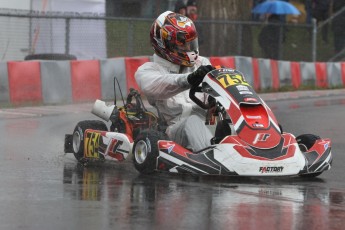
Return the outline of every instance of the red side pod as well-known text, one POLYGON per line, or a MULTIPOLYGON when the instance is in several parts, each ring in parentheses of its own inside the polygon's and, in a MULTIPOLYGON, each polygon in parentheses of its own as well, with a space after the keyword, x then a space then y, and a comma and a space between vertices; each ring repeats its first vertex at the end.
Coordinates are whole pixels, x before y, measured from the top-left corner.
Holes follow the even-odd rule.
POLYGON ((117 151, 118 147, 122 145, 121 141, 114 139, 112 139, 108 149, 109 149, 108 155, 111 157, 112 157, 119 161, 123 161, 125 159, 122 153, 121 153, 117 151))
POLYGON ((183 157, 188 158, 187 153, 192 153, 191 151, 186 149, 183 147, 172 141, 159 141, 158 144, 158 148, 161 150, 168 150, 168 153, 173 152, 182 156, 183 157))
POLYGON ((330 146, 331 148, 331 140, 327 138, 325 139, 321 139, 316 141, 316 143, 312 146, 314 147, 310 148, 308 152, 315 151, 318 153, 319 157, 320 158, 325 152, 330 146))

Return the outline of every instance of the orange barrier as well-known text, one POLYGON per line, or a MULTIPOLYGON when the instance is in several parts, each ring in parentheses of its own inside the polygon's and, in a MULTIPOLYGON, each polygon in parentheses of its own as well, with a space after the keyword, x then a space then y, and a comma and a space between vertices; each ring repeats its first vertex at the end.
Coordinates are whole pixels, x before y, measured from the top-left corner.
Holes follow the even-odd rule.
POLYGON ((233 57, 210 57, 209 59, 212 65, 215 66, 219 66, 231 68, 236 68, 235 62, 235 58, 233 57))
POLYGON ((17 104, 27 102, 35 103, 42 102, 42 92, 40 70, 40 63, 36 61, 31 61, 27 62, 7 62, 8 73, 9 87, 10 103, 17 104))
POLYGON ((140 66, 145 63, 149 61, 149 58, 147 57, 141 57, 135 58, 125 58, 125 64, 127 88, 127 92, 129 92, 129 89, 132 88, 139 90, 139 88, 136 82, 134 75, 138 68, 140 66))
POLYGON ((260 77, 259 66, 258 60, 256 58, 252 58, 253 74, 253 84, 254 90, 258 91, 259 90, 261 89, 260 77))
POLYGON ((322 62, 317 62, 315 63, 316 81, 316 86, 318 87, 327 88, 328 86, 327 71, 327 67, 326 63, 322 62))
POLYGON ((280 86, 279 72, 278 63, 276 60, 270 60, 271 69, 272 83, 272 87, 274 90, 278 90, 280 86))
POLYGON ((72 101, 77 102, 88 101, 97 99, 101 98, 101 89, 100 68, 100 64, 98 60, 84 60, 82 61, 71 61, 71 72, 72 94, 72 101))
POLYGON ((301 72, 300 63, 298 62, 292 62, 290 63, 291 73, 291 80, 292 86, 296 89, 300 87, 301 83, 301 72))
POLYGON ((341 63, 341 77, 343 85, 345 85, 345 62, 341 63))

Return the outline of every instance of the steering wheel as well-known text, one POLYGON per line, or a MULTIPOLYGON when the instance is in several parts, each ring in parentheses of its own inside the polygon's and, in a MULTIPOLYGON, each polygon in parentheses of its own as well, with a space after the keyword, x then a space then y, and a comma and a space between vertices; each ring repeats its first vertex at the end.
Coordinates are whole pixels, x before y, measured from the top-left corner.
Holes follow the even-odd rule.
POLYGON ((205 103, 198 98, 195 94, 197 92, 202 92, 202 87, 198 86, 192 86, 189 92, 189 96, 192 101, 202 108, 206 110, 207 110, 215 106, 216 104, 214 99, 212 102, 213 103, 205 103))

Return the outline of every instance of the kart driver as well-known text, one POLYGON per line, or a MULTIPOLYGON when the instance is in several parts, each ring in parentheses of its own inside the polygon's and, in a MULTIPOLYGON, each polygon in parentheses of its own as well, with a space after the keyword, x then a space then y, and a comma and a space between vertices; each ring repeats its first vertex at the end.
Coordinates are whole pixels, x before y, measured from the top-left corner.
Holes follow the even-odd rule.
MULTIPOLYGON (((150 103, 155 105, 161 114, 167 122, 168 126, 166 133, 170 139, 186 148, 196 151, 204 148, 210 145, 210 141, 213 135, 205 125, 205 121, 206 111, 195 104, 189 97, 189 89, 193 86, 198 86, 208 72, 214 69, 207 58, 199 56, 198 45, 198 35, 194 23, 187 17, 170 11, 166 11, 159 16, 151 26, 150 35, 151 44, 155 52, 153 56, 153 62, 148 62, 139 67, 135 74, 135 78, 141 91, 145 94, 150 103)), ((204 101, 207 99, 204 94, 198 93, 197 97, 204 101)))

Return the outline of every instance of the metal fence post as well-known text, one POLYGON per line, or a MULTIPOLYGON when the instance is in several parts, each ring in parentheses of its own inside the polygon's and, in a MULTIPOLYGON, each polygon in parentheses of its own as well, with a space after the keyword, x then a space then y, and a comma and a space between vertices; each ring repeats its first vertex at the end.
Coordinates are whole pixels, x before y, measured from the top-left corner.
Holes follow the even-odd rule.
POLYGON ((316 51, 317 47, 317 22, 315 18, 313 18, 312 21, 312 61, 315 62, 317 57, 317 49, 316 51))
POLYGON ((29 45, 28 54, 32 54, 33 53, 32 42, 32 27, 33 29, 32 24, 32 17, 30 14, 29 19, 29 45))
POLYGON ((70 50, 70 18, 66 18, 65 23, 66 23, 66 27, 65 42, 65 54, 69 54, 70 50))

